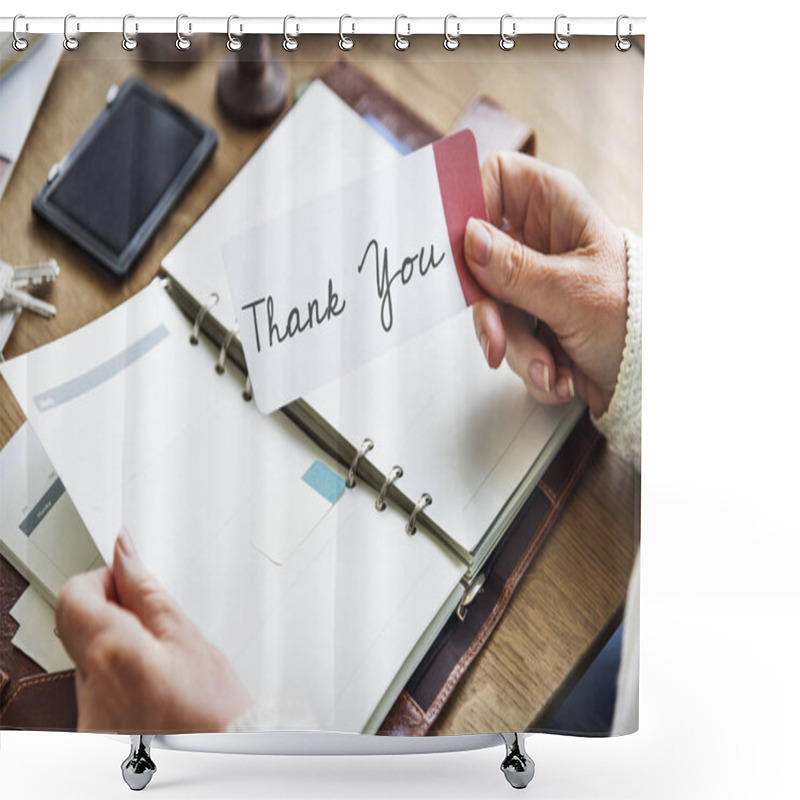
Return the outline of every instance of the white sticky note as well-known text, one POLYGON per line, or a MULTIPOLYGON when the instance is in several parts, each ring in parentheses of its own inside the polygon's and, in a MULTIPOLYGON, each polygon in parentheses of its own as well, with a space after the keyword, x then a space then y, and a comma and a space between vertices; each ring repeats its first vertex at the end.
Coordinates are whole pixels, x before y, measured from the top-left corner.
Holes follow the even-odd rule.
POLYGON ((273 218, 230 240, 222 252, 256 402, 263 413, 268 413, 452 316, 482 296, 463 259, 463 238, 468 217, 486 217, 474 136, 468 130, 439 141, 284 216, 273 218))

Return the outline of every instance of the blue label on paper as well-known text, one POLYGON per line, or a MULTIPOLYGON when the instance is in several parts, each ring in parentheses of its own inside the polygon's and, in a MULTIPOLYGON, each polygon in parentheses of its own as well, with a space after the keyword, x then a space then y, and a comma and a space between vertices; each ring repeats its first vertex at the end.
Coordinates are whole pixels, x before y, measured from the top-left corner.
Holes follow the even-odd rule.
POLYGON ((336 502, 344 492, 346 487, 344 479, 339 476, 323 463, 319 461, 315 461, 302 477, 303 481, 306 483, 332 504, 336 502))

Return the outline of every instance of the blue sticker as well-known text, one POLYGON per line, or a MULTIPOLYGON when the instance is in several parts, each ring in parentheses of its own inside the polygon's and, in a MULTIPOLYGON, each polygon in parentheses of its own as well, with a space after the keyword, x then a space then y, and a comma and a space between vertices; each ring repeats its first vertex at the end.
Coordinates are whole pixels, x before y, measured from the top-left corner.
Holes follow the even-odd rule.
POLYGON ((319 461, 315 461, 309 468, 302 477, 303 481, 306 483, 332 504, 336 502, 344 492, 346 487, 344 479, 340 477, 327 466, 323 463, 319 461))

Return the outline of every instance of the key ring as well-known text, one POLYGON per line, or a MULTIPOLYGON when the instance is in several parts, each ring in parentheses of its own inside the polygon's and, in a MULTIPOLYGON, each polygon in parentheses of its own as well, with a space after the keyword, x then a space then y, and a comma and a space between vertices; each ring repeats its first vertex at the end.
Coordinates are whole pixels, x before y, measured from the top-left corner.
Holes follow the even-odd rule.
POLYGON ((504 14, 500 20, 500 38, 499 45, 502 50, 509 51, 515 47, 515 39, 513 38, 516 34, 516 25, 511 14, 504 14), (505 33, 505 19, 512 19, 512 32, 510 36, 505 33))
MULTIPOLYGON (((182 51, 188 50, 191 45, 191 41, 181 33, 180 24, 182 19, 188 18, 188 14, 179 14, 176 19, 176 48, 182 51)), ((191 32, 191 23, 188 28, 191 32)))
MULTIPOLYGON (((284 35, 283 48, 288 52, 293 52, 299 45, 298 39, 288 35, 288 22, 291 20, 296 20, 296 16, 288 15, 284 18, 283 31, 284 35)), ((299 23, 296 26, 296 33, 299 33, 299 23)))
MULTIPOLYGON (((627 52, 631 47, 631 43, 629 39, 621 35, 621 21, 629 19, 627 15, 621 15, 617 17, 616 32, 617 40, 615 44, 616 49, 621 52, 627 52)), ((632 34, 632 26, 630 22, 628 22, 628 35, 632 34)))
MULTIPOLYGON (((349 14, 345 14, 340 17, 339 24, 339 34, 340 38, 339 43, 339 48, 343 51, 350 51, 354 46, 354 41, 352 38, 344 36, 343 27, 344 21, 347 19, 353 20, 349 14)), ((351 29, 351 33, 355 33, 355 23, 352 23, 351 29)))
MULTIPOLYGON (((126 14, 123 18, 122 27, 122 40, 121 45, 124 50, 129 51, 133 51, 138 45, 137 39, 131 36, 127 33, 127 23, 129 19, 135 19, 134 15, 130 14, 126 14)), ((138 32, 138 24, 136 24, 135 28, 138 32)))
MULTIPOLYGON (((20 36, 17 31, 17 24, 20 19, 26 19, 25 15, 19 14, 14 16, 13 20, 12 29, 13 38, 12 42, 12 46, 15 51, 20 52, 24 51, 28 47, 29 43, 27 39, 20 36)), ((27 22, 26 24, 26 31, 27 29, 27 22)))
MULTIPOLYGON (((555 17, 554 28, 554 33, 555 37, 554 42, 554 47, 557 51, 562 52, 566 50, 569 47, 570 43, 568 39, 560 35, 558 28, 560 19, 567 19, 566 15, 560 14, 555 17)), ((567 36, 570 36, 570 23, 568 20, 566 27, 567 36)))
MULTIPOLYGON (((233 20, 239 19, 239 17, 235 15, 228 16, 227 27, 227 32, 228 40, 225 45, 230 52, 238 52, 242 47, 242 41, 240 38, 233 36, 231 29, 231 24, 233 20)), ((240 33, 241 31, 241 25, 240 27, 240 33)))
POLYGON ((460 44, 459 38, 460 34, 460 22, 455 14, 449 14, 445 16, 444 25, 444 39, 443 44, 444 48, 450 51, 456 50, 460 44), (450 35, 448 28, 448 24, 451 19, 456 19, 456 31, 455 35, 450 35))
MULTIPOLYGON (((79 41, 75 38, 69 35, 68 28, 69 19, 74 19, 77 15, 69 13, 64 18, 64 38, 63 45, 64 49, 70 52, 76 50, 79 45, 79 41)), ((79 29, 79 24, 77 24, 75 29, 79 29)))
MULTIPOLYGON (((395 17, 395 38, 394 47, 399 51, 406 51, 410 46, 410 42, 409 38, 401 36, 399 32, 399 23, 401 19, 409 19, 406 15, 402 14, 395 17)), ((410 28, 410 23, 407 23, 407 32, 406 36, 410 37, 411 33, 410 28)))

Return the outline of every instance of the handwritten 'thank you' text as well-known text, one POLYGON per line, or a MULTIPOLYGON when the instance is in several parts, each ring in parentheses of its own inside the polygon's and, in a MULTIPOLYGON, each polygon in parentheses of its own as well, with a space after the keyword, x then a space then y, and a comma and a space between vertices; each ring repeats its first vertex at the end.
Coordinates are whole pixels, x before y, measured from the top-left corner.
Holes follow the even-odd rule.
MULTIPOLYGON (((273 296, 267 295, 242 306, 242 311, 251 310, 256 349, 259 354, 262 349, 262 335, 265 322, 267 343, 271 348, 303 332, 341 315, 346 308, 346 300, 333 288, 332 278, 328 283, 327 305, 322 306, 320 300, 313 299, 304 304, 292 307, 285 317, 278 314, 273 296)), ((445 252, 437 255, 434 245, 420 248, 418 252, 404 258, 397 269, 392 272, 390 268, 388 247, 381 248, 377 240, 371 239, 366 248, 357 269, 360 275, 366 264, 374 264, 377 295, 380 305, 380 320, 385 333, 391 331, 394 321, 394 311, 392 289, 398 278, 402 285, 409 284, 416 270, 423 278, 431 269, 435 269, 445 260, 445 252)))
POLYGON ((380 314, 381 322, 384 331, 389 332, 393 324, 394 316, 391 289, 394 282, 399 277, 403 285, 408 284, 414 275, 415 265, 421 276, 425 276, 429 270, 437 268, 443 261, 446 255, 442 253, 437 259, 433 243, 429 247, 426 261, 426 247, 421 247, 419 252, 404 258, 399 268, 390 275, 388 247, 383 247, 381 259, 381 249, 377 240, 373 239, 368 244, 358 267, 359 275, 367 262, 374 262, 378 298, 381 302, 380 314))
POLYGON ((329 279, 327 305, 321 312, 320 303, 317 299, 313 299, 306 304, 306 308, 302 311, 297 307, 292 307, 286 319, 285 325, 276 322, 275 304, 272 295, 260 298, 242 306, 243 311, 251 309, 257 352, 261 353, 261 341, 259 331, 259 316, 257 312, 261 303, 265 305, 267 327, 268 343, 270 348, 311 328, 316 324, 317 326, 342 314, 347 303, 333 289, 333 281, 329 279))

